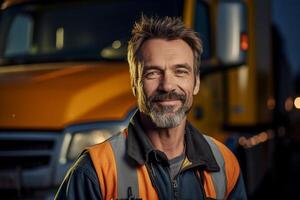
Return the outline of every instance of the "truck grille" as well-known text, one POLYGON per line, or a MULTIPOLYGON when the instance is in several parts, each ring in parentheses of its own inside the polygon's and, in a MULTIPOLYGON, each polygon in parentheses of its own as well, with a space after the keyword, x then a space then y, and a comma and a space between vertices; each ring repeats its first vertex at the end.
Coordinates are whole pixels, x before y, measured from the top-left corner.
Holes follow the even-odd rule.
POLYGON ((0 140, 0 151, 6 151, 25 150, 43 150, 47 149, 49 150, 53 148, 54 146, 54 141, 36 140, 32 141, 34 140, 9 140, 5 139, 7 140, 0 140))
POLYGON ((0 170, 27 169, 32 169, 39 168, 44 166, 48 166, 51 162, 52 158, 55 153, 55 146, 57 142, 57 133, 46 133, 24 132, 0 132, 0 170))
POLYGON ((39 167, 48 165, 50 162, 51 157, 49 156, 0 156, 1 163, 0 168, 0 170, 9 169, 9 170, 16 169, 31 169, 39 167))

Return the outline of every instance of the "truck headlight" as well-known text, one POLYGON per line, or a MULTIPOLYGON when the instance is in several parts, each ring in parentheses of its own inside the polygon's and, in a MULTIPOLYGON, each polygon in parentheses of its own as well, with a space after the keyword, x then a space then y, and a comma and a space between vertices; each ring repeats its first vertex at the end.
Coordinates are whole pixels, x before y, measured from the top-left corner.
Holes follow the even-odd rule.
POLYGON ((61 152, 59 160, 61 164, 65 164, 69 161, 75 160, 85 148, 95 144, 100 143, 106 140, 115 134, 123 130, 127 125, 126 123, 95 123, 91 124, 78 125, 70 127, 65 130, 65 134, 62 145, 61 152))
POLYGON ((84 149, 85 148, 104 141, 116 133, 111 130, 107 129, 102 129, 97 130, 93 130, 86 132, 78 132, 73 134, 69 148, 67 154, 67 158, 68 160, 72 160, 76 159, 79 155, 84 149))
POLYGON ((136 112, 136 108, 133 108, 122 121, 117 121, 95 122, 74 125, 67 127, 64 131, 64 138, 61 145, 62 145, 60 153, 59 163, 63 165, 70 161, 77 159, 80 154, 85 148, 104 141, 121 131, 125 129, 128 125, 132 116, 136 112))

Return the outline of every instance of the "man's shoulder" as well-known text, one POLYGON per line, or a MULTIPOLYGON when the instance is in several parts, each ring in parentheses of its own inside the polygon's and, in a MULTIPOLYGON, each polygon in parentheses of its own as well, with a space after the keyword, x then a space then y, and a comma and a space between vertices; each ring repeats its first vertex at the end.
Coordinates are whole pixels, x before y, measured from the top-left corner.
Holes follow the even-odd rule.
POLYGON ((199 141, 198 145, 199 144, 203 145, 206 144, 211 148, 209 149, 216 148, 217 148, 223 156, 224 157, 226 157, 223 159, 231 158, 233 162, 237 162, 236 158, 229 148, 221 142, 214 138, 204 133, 203 133, 197 129, 190 123, 188 123, 188 128, 190 132, 193 136, 192 135, 193 139, 199 141))
POLYGON ((72 167, 70 171, 71 172, 73 177, 81 177, 86 176, 93 181, 97 181, 97 175, 94 167, 92 161, 88 152, 84 152, 76 161, 72 167))
POLYGON ((64 179, 55 197, 56 200, 69 199, 102 199, 100 190, 99 183, 96 172, 94 168, 88 153, 84 152, 76 161, 73 165, 69 170, 64 179))
POLYGON ((235 156, 232 152, 226 145, 214 138, 209 136, 204 135, 206 139, 207 138, 208 138, 213 141, 218 148, 221 153, 223 156, 225 160, 225 161, 230 162, 234 162, 232 163, 237 164, 238 162, 235 156))
POLYGON ((82 153, 79 157, 74 164, 72 168, 79 170, 83 170, 84 171, 90 169, 90 165, 91 167, 92 165, 91 159, 87 151, 86 151, 82 153))
POLYGON ((224 160, 224 167, 223 165, 227 178, 227 187, 228 191, 231 191, 233 189, 237 182, 240 176, 240 169, 238 161, 234 154, 233 154, 229 148, 225 145, 219 141, 211 137, 207 136, 204 137, 211 139, 217 147, 222 155, 222 156, 224 160))

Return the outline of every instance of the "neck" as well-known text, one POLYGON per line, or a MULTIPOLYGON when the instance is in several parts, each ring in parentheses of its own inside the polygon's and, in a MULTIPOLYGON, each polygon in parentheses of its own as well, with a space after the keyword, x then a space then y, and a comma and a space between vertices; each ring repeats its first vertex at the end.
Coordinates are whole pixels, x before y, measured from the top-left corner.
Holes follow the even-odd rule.
POLYGON ((178 156, 182 154, 184 150, 184 138, 185 130, 186 118, 182 120, 182 121, 177 127, 171 128, 157 128, 149 117, 141 113, 141 120, 146 134, 155 148, 165 153, 169 160, 178 156))

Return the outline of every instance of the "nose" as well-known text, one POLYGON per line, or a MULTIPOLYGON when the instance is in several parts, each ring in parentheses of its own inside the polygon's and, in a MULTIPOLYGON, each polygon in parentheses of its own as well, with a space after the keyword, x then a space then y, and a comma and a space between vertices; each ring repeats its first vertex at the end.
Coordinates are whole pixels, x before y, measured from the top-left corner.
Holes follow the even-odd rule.
POLYGON ((166 70, 160 80, 159 88, 158 89, 163 92, 169 92, 175 90, 175 82, 174 78, 170 72, 169 74, 166 70))

